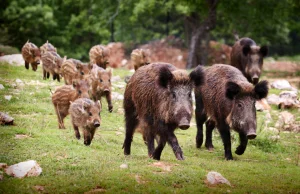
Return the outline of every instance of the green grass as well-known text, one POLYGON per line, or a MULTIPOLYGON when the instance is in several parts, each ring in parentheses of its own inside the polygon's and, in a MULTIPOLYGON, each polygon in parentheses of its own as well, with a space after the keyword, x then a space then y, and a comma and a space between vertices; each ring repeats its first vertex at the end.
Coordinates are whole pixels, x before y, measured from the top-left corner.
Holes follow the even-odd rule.
MULTIPOLYGON (((170 147, 166 146, 162 153, 161 161, 172 166, 169 172, 150 165, 157 161, 147 158, 147 148, 143 142, 142 137, 139 133, 135 133, 132 147, 131 156, 124 157, 122 147, 124 136, 124 117, 121 111, 123 101, 114 101, 114 113, 108 113, 106 101, 103 102, 103 110, 101 114, 102 121, 100 129, 96 133, 90 147, 84 146, 83 139, 77 141, 68 116, 65 120, 66 130, 59 130, 55 113, 50 98, 50 88, 53 92, 55 87, 64 84, 48 80, 43 80, 41 68, 36 72, 26 69, 22 66, 10 66, 5 63, 0 63, 0 83, 4 85, 5 89, 0 91, 0 110, 7 113, 15 119, 15 126, 0 126, 0 161, 10 165, 32 159, 37 161, 44 171, 37 177, 28 177, 21 179, 10 177, 4 174, 4 180, 0 181, 0 193, 39 193, 33 187, 38 185, 43 186, 45 193, 83 193, 98 188, 102 188, 108 193, 245 193, 300 193, 300 167, 296 165, 299 152, 299 134, 291 133, 280 133, 281 139, 277 141, 269 140, 270 133, 263 130, 265 113, 258 111, 258 137, 250 142, 244 155, 240 156, 234 155, 234 161, 224 161, 223 146, 218 132, 214 131, 213 135, 215 150, 210 152, 203 148, 195 149, 195 141, 196 129, 195 125, 185 131, 176 130, 176 134, 185 156, 185 161, 177 161, 170 147), (226 185, 208 186, 204 182, 209 171, 216 171, 220 173, 231 182, 232 188, 226 185), (25 82, 24 86, 12 86, 17 78, 25 82), (15 139, 15 134, 26 134, 30 138, 20 139, 15 139), (11 101, 4 100, 4 95, 13 95, 11 101), (124 163, 128 164, 128 169, 121 169, 120 165, 124 163), (38 85, 33 84, 36 80, 40 81, 38 85), (118 136, 116 132, 123 132, 118 136)), ((124 77, 131 74, 128 70, 118 69, 112 73, 120 76, 122 81, 124 77)), ((232 152, 238 145, 238 134, 232 132, 232 152)), ((273 120, 271 126, 277 121, 278 110, 271 110, 273 120)), ((114 87, 116 92, 123 93, 125 88, 114 87)), ((299 111, 293 111, 296 117, 300 115, 299 111)), ((279 92, 271 90, 271 94, 279 92)), ((123 83, 115 83, 119 85, 123 83)))

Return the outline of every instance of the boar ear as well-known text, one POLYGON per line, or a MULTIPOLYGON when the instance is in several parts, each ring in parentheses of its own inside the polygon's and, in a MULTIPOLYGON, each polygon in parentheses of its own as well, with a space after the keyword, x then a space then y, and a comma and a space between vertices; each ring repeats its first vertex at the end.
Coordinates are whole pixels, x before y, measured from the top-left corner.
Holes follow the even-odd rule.
POLYGON ((112 70, 110 68, 108 71, 110 78, 112 75, 112 70))
POLYGON ((173 79, 173 75, 170 70, 166 67, 162 67, 159 72, 159 85, 161 85, 163 87, 167 88, 168 82, 172 80, 173 79))
POLYGON ((194 82, 195 86, 198 86, 203 84, 204 82, 204 75, 205 77, 203 67, 200 65, 198 65, 190 74, 190 76, 189 74, 191 80, 194 82))
POLYGON ((232 100, 233 100, 236 95, 241 91, 241 87, 237 84, 233 82, 227 82, 226 87, 226 97, 232 100))
POLYGON ((248 55, 251 50, 251 47, 248 45, 247 45, 243 47, 243 53, 246 57, 248 55))
POLYGON ((86 102, 84 102, 83 104, 83 108, 86 112, 90 107, 90 104, 86 102))
POLYGON ((255 95, 255 98, 259 100, 266 97, 268 94, 268 90, 269 90, 268 86, 268 82, 265 80, 262 81, 255 85, 254 91, 255 95))
POLYGON ((76 63, 76 67, 77 69, 81 68, 82 65, 80 63, 76 63))
POLYGON ((262 46, 259 51, 262 55, 264 57, 268 55, 268 47, 266 46, 262 46))

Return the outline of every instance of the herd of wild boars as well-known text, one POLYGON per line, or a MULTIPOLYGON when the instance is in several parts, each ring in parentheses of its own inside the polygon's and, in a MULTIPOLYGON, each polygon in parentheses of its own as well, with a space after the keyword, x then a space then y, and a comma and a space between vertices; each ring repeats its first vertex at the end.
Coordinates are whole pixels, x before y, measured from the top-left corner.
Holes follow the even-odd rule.
MULTIPOLYGON (((176 158, 180 161, 184 159, 183 152, 174 133, 176 127, 185 130, 189 128, 193 112, 193 90, 195 94, 196 109, 195 113, 197 126, 196 147, 201 148, 203 141, 203 124, 206 124, 206 131, 205 148, 213 150, 212 135, 213 128, 217 128, 220 133, 224 145, 225 159, 232 160, 230 128, 238 132, 240 139, 240 144, 236 149, 235 153, 240 155, 245 152, 248 140, 256 138, 256 115, 255 102, 268 96, 268 81, 259 81, 262 69, 263 61, 269 50, 266 46, 259 47, 251 38, 243 38, 236 41, 233 47, 231 55, 231 64, 216 64, 206 68, 199 65, 189 73, 185 70, 179 69, 171 64, 163 62, 150 62, 146 51, 139 49, 132 50, 131 60, 136 72, 128 80, 125 90, 123 103, 125 122, 125 136, 123 147, 125 155, 129 155, 131 151, 131 145, 135 131, 137 127, 142 134, 148 149, 148 156, 160 161, 162 151, 167 143, 171 146, 176 158)), ((58 87, 52 95, 52 100, 58 121, 58 128, 65 129, 64 121, 65 116, 70 115, 76 138, 80 139, 79 127, 83 129, 84 145, 90 145, 96 130, 101 124, 100 114, 102 107, 101 99, 105 96, 108 106, 108 111, 113 113, 112 88, 112 71, 106 69, 109 63, 110 51, 105 45, 96 45, 89 50, 90 62, 86 63, 73 59, 62 58, 57 53, 57 49, 48 41, 39 48, 28 41, 22 49, 22 54, 25 61, 25 66, 27 70, 30 63, 35 72, 41 58, 43 67, 43 79, 49 78, 50 74, 59 81, 62 76, 66 85, 58 87)))

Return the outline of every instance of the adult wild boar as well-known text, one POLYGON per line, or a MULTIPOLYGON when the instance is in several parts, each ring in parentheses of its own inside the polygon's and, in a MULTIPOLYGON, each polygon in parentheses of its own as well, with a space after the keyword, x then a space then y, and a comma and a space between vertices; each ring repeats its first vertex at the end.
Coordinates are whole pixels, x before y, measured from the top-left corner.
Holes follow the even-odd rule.
POLYGON ((40 64, 41 54, 41 53, 38 47, 34 44, 28 41, 27 41, 23 47, 22 48, 22 55, 25 62, 25 68, 28 69, 29 69, 29 64, 31 64, 32 70, 35 71, 37 70, 37 66, 40 64))
POLYGON ((71 116, 71 119, 75 133, 76 139, 80 139, 79 127, 83 128, 84 139, 84 143, 86 146, 90 145, 95 133, 96 129, 100 126, 101 120, 100 116, 101 106, 99 102, 94 102, 91 100, 87 98, 80 98, 72 102, 70 107, 69 112, 71 116))
POLYGON ((263 63, 263 59, 268 53, 268 48, 267 46, 263 46, 261 47, 256 45, 256 44, 252 39, 248 38, 241 38, 236 42, 232 48, 231 55, 231 65, 239 69, 244 75, 248 80, 250 82, 254 84, 257 84, 259 80, 261 74, 263 63))
POLYGON ((89 90, 90 86, 88 81, 86 80, 81 80, 79 81, 75 80, 77 81, 73 81, 73 86, 71 85, 65 85, 60 87, 56 89, 52 96, 52 102, 54 106, 58 118, 59 128, 61 129, 65 129, 64 122, 63 123, 64 118, 68 115, 68 111, 71 103, 72 102, 79 98, 89 98, 89 90))
POLYGON ((106 70, 107 64, 109 64, 110 49, 106 47, 103 45, 96 45, 92 47, 89 52, 90 63, 91 65, 96 64, 106 70))
POLYGON ((246 148, 249 139, 254 139, 256 136, 256 116, 255 101, 266 97, 268 93, 268 85, 267 81, 262 81, 254 86, 250 83, 248 81, 238 69, 229 65, 217 64, 205 69, 205 80, 203 85, 195 88, 196 108, 196 118, 197 126, 196 147, 200 148, 203 142, 203 125, 206 121, 206 138, 205 145, 207 149, 213 149, 212 138, 212 132, 216 125, 221 135, 223 141, 225 153, 225 158, 228 160, 232 160, 230 132, 230 128, 232 128, 239 133, 240 140, 240 144, 237 148, 235 153, 239 155, 243 154, 246 148))
POLYGON ((154 63, 139 68, 133 75, 126 87, 124 97, 125 122, 126 132, 125 138, 123 146, 125 155, 129 155, 134 132, 138 125, 142 128, 143 135, 147 141, 148 156, 160 161, 162 151, 167 141, 172 148, 175 155, 178 160, 184 160, 183 153, 174 134, 174 130, 178 127, 183 130, 185 130, 189 128, 192 115, 192 100, 191 93, 194 85, 201 85, 204 76, 202 67, 198 67, 189 74, 184 70, 180 70, 170 64, 164 63, 154 63), (155 137, 158 137, 158 146, 154 148, 154 141, 155 137))
POLYGON ((111 93, 111 79, 112 75, 111 70, 108 71, 100 67, 98 67, 95 63, 93 66, 90 75, 91 73, 92 91, 92 99, 93 97, 94 101, 98 101, 98 99, 101 103, 101 98, 105 96, 108 104, 108 108, 109 112, 112 112, 113 110, 112 100, 111 93))

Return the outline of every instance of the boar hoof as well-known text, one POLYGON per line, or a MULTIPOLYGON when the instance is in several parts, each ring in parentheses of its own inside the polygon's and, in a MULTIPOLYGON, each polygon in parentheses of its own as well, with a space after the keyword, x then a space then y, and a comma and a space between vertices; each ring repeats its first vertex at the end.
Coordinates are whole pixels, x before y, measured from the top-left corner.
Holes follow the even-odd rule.
POLYGON ((184 160, 183 154, 181 153, 177 153, 176 156, 177 160, 184 160))
POLYGON ((233 157, 231 156, 226 156, 226 158, 225 156, 226 160, 233 160, 233 157))
POLYGON ((238 146, 235 152, 237 155, 242 155, 244 152, 246 148, 242 146, 238 146))
POLYGON ((84 143, 87 147, 88 146, 91 144, 91 141, 84 141, 84 143))
POLYGON ((111 106, 108 107, 110 114, 113 110, 113 107, 111 106))
POLYGON ((65 126, 59 126, 59 129, 66 129, 65 126))

